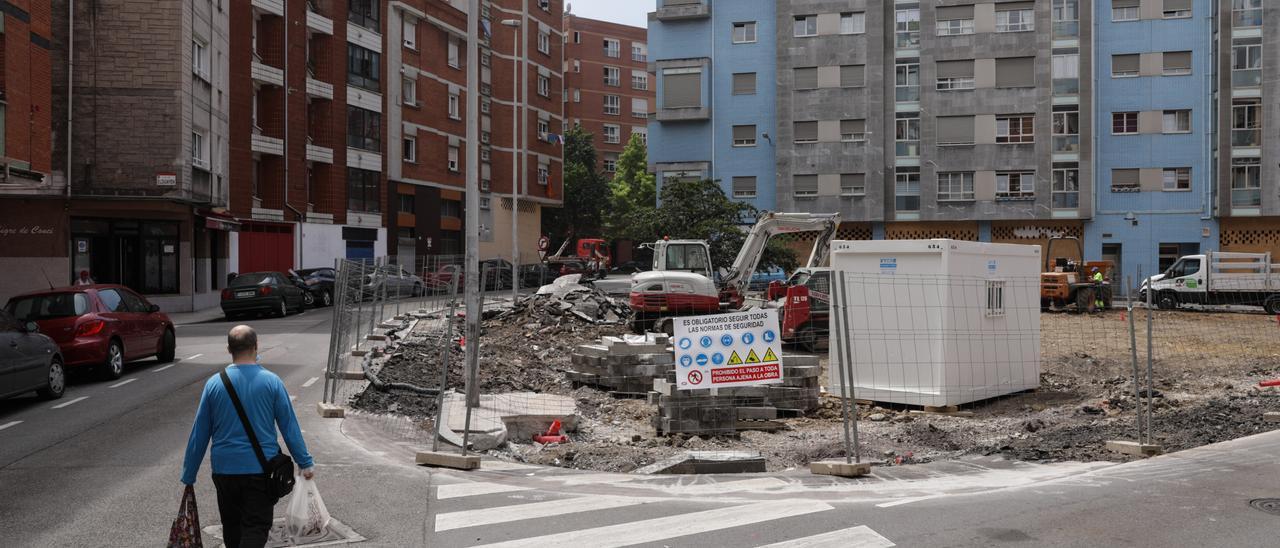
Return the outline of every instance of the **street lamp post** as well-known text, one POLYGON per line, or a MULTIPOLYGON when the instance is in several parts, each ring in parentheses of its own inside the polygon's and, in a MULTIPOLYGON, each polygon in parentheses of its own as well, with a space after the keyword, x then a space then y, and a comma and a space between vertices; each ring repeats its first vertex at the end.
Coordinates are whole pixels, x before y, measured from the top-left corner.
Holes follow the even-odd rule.
POLYGON ((519 183, 523 176, 519 169, 519 155, 527 152, 519 148, 520 134, 520 114, 524 107, 518 96, 518 90, 522 89, 520 72, 523 50, 519 47, 524 38, 522 20, 512 19, 501 20, 502 25, 513 28, 515 34, 512 47, 513 80, 512 85, 512 178, 511 182, 512 240, 512 297, 514 306, 518 300, 519 288, 518 209, 519 183))

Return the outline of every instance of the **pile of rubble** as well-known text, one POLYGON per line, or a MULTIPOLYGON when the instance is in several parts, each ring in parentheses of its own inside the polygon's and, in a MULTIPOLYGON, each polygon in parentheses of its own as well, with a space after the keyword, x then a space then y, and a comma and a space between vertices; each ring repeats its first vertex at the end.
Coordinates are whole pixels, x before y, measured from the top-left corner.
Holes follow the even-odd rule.
POLYGON ((654 381, 674 374, 674 357, 668 345, 670 341, 667 335, 650 333, 642 335, 605 336, 593 344, 577 345, 571 355, 572 370, 566 371, 566 376, 574 383, 596 387, 623 396, 644 397, 652 388, 654 381))
POLYGON ((574 318, 592 324, 624 324, 630 319, 631 309, 625 300, 611 297, 603 291, 580 283, 580 274, 559 277, 553 282, 540 288, 535 294, 520 299, 509 309, 498 314, 494 317, 503 321, 513 318, 519 318, 528 322, 550 325, 574 318))
POLYGON ((779 384, 723 388, 715 389, 714 396, 711 389, 689 390, 677 390, 674 369, 663 378, 653 380, 650 401, 658 405, 658 413, 650 420, 658 435, 683 434, 714 435, 732 435, 743 430, 776 430, 785 426, 774 419, 800 416, 819 408, 821 367, 817 355, 783 355, 783 382, 779 384))

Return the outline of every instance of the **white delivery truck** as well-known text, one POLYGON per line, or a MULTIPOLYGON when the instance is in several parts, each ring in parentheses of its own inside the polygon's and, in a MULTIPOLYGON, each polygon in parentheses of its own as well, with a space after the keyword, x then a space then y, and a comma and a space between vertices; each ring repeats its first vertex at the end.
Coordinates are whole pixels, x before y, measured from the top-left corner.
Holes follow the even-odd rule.
POLYGON ((1183 256, 1163 273, 1143 280, 1139 297, 1145 302, 1147 290, 1153 291, 1152 301, 1159 309, 1174 309, 1183 304, 1262 306, 1269 314, 1280 314, 1280 264, 1273 264, 1271 253, 1245 253, 1211 252, 1206 254, 1183 256))

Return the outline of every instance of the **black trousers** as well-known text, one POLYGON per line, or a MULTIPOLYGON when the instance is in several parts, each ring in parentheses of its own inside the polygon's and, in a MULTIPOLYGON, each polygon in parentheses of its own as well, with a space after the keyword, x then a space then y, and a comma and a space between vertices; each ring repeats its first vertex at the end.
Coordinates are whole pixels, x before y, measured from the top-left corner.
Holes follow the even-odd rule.
POLYGON ((266 544, 272 524, 273 512, 276 499, 267 493, 268 479, 262 475, 222 475, 214 474, 212 478, 217 492, 217 500, 223 528, 223 537, 228 548, 262 548, 266 544))

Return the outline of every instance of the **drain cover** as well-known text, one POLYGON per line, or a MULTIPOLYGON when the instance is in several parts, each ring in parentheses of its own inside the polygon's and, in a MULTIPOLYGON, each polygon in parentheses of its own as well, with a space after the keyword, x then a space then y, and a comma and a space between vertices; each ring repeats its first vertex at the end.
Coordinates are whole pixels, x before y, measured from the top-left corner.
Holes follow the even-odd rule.
POLYGON ((1255 509, 1274 515, 1280 515, 1280 498, 1261 498, 1257 499, 1253 499, 1248 504, 1255 509))

